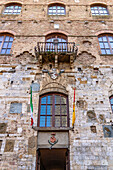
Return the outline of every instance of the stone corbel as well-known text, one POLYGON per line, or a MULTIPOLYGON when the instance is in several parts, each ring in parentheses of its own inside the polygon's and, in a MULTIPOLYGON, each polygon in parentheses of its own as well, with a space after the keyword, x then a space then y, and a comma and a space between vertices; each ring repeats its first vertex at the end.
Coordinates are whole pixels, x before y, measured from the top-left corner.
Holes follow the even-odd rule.
POLYGON ((42 55, 39 55, 39 65, 41 69, 42 67, 42 55))
POLYGON ((74 67, 73 66, 74 58, 72 54, 70 57, 70 68, 74 67))
POLYGON ((58 55, 55 55, 55 68, 58 68, 58 55))

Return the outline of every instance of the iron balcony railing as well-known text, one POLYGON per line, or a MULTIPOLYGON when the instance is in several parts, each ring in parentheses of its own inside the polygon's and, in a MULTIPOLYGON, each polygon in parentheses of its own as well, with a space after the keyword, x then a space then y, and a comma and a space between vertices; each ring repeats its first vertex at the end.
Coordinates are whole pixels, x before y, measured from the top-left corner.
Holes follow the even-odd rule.
POLYGON ((35 48, 35 52, 39 54, 51 52, 56 53, 71 53, 75 54, 77 53, 77 49, 78 49, 75 44, 74 42, 55 42, 57 43, 53 42, 38 42, 36 47, 35 48))

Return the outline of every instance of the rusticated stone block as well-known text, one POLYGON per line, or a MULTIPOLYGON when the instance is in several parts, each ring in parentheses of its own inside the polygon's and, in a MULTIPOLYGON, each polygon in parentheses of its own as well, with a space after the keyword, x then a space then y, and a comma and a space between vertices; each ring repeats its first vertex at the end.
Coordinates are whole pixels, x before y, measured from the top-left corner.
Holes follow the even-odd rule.
POLYGON ((35 155, 36 153, 36 137, 32 136, 28 139, 28 154, 35 155))
POLYGON ((0 134, 2 134, 6 133, 7 124, 5 123, 0 123, 0 134))
POLYGON ((6 142, 5 148, 4 152, 13 152, 14 146, 15 141, 13 140, 11 140, 7 139, 6 142))

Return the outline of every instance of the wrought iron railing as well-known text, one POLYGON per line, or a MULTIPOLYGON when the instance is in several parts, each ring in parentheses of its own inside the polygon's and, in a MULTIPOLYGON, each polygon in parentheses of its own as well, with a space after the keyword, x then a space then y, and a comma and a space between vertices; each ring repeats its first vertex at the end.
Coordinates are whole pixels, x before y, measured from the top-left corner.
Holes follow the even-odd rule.
POLYGON ((72 53, 76 54, 77 53, 77 49, 78 49, 75 44, 74 42, 56 42, 58 43, 52 42, 38 42, 36 47, 35 48, 35 52, 39 54, 44 53, 52 52, 55 53, 72 53))

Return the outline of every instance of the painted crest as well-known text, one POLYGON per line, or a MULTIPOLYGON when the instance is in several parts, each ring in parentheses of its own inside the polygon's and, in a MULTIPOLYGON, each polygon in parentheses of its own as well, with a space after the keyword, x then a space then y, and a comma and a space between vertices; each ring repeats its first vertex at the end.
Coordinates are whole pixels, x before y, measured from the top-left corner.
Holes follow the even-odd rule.
POLYGON ((55 136, 57 135, 54 133, 52 133, 50 139, 49 141, 48 139, 48 143, 51 145, 50 149, 52 149, 52 148, 58 141, 55 136))

